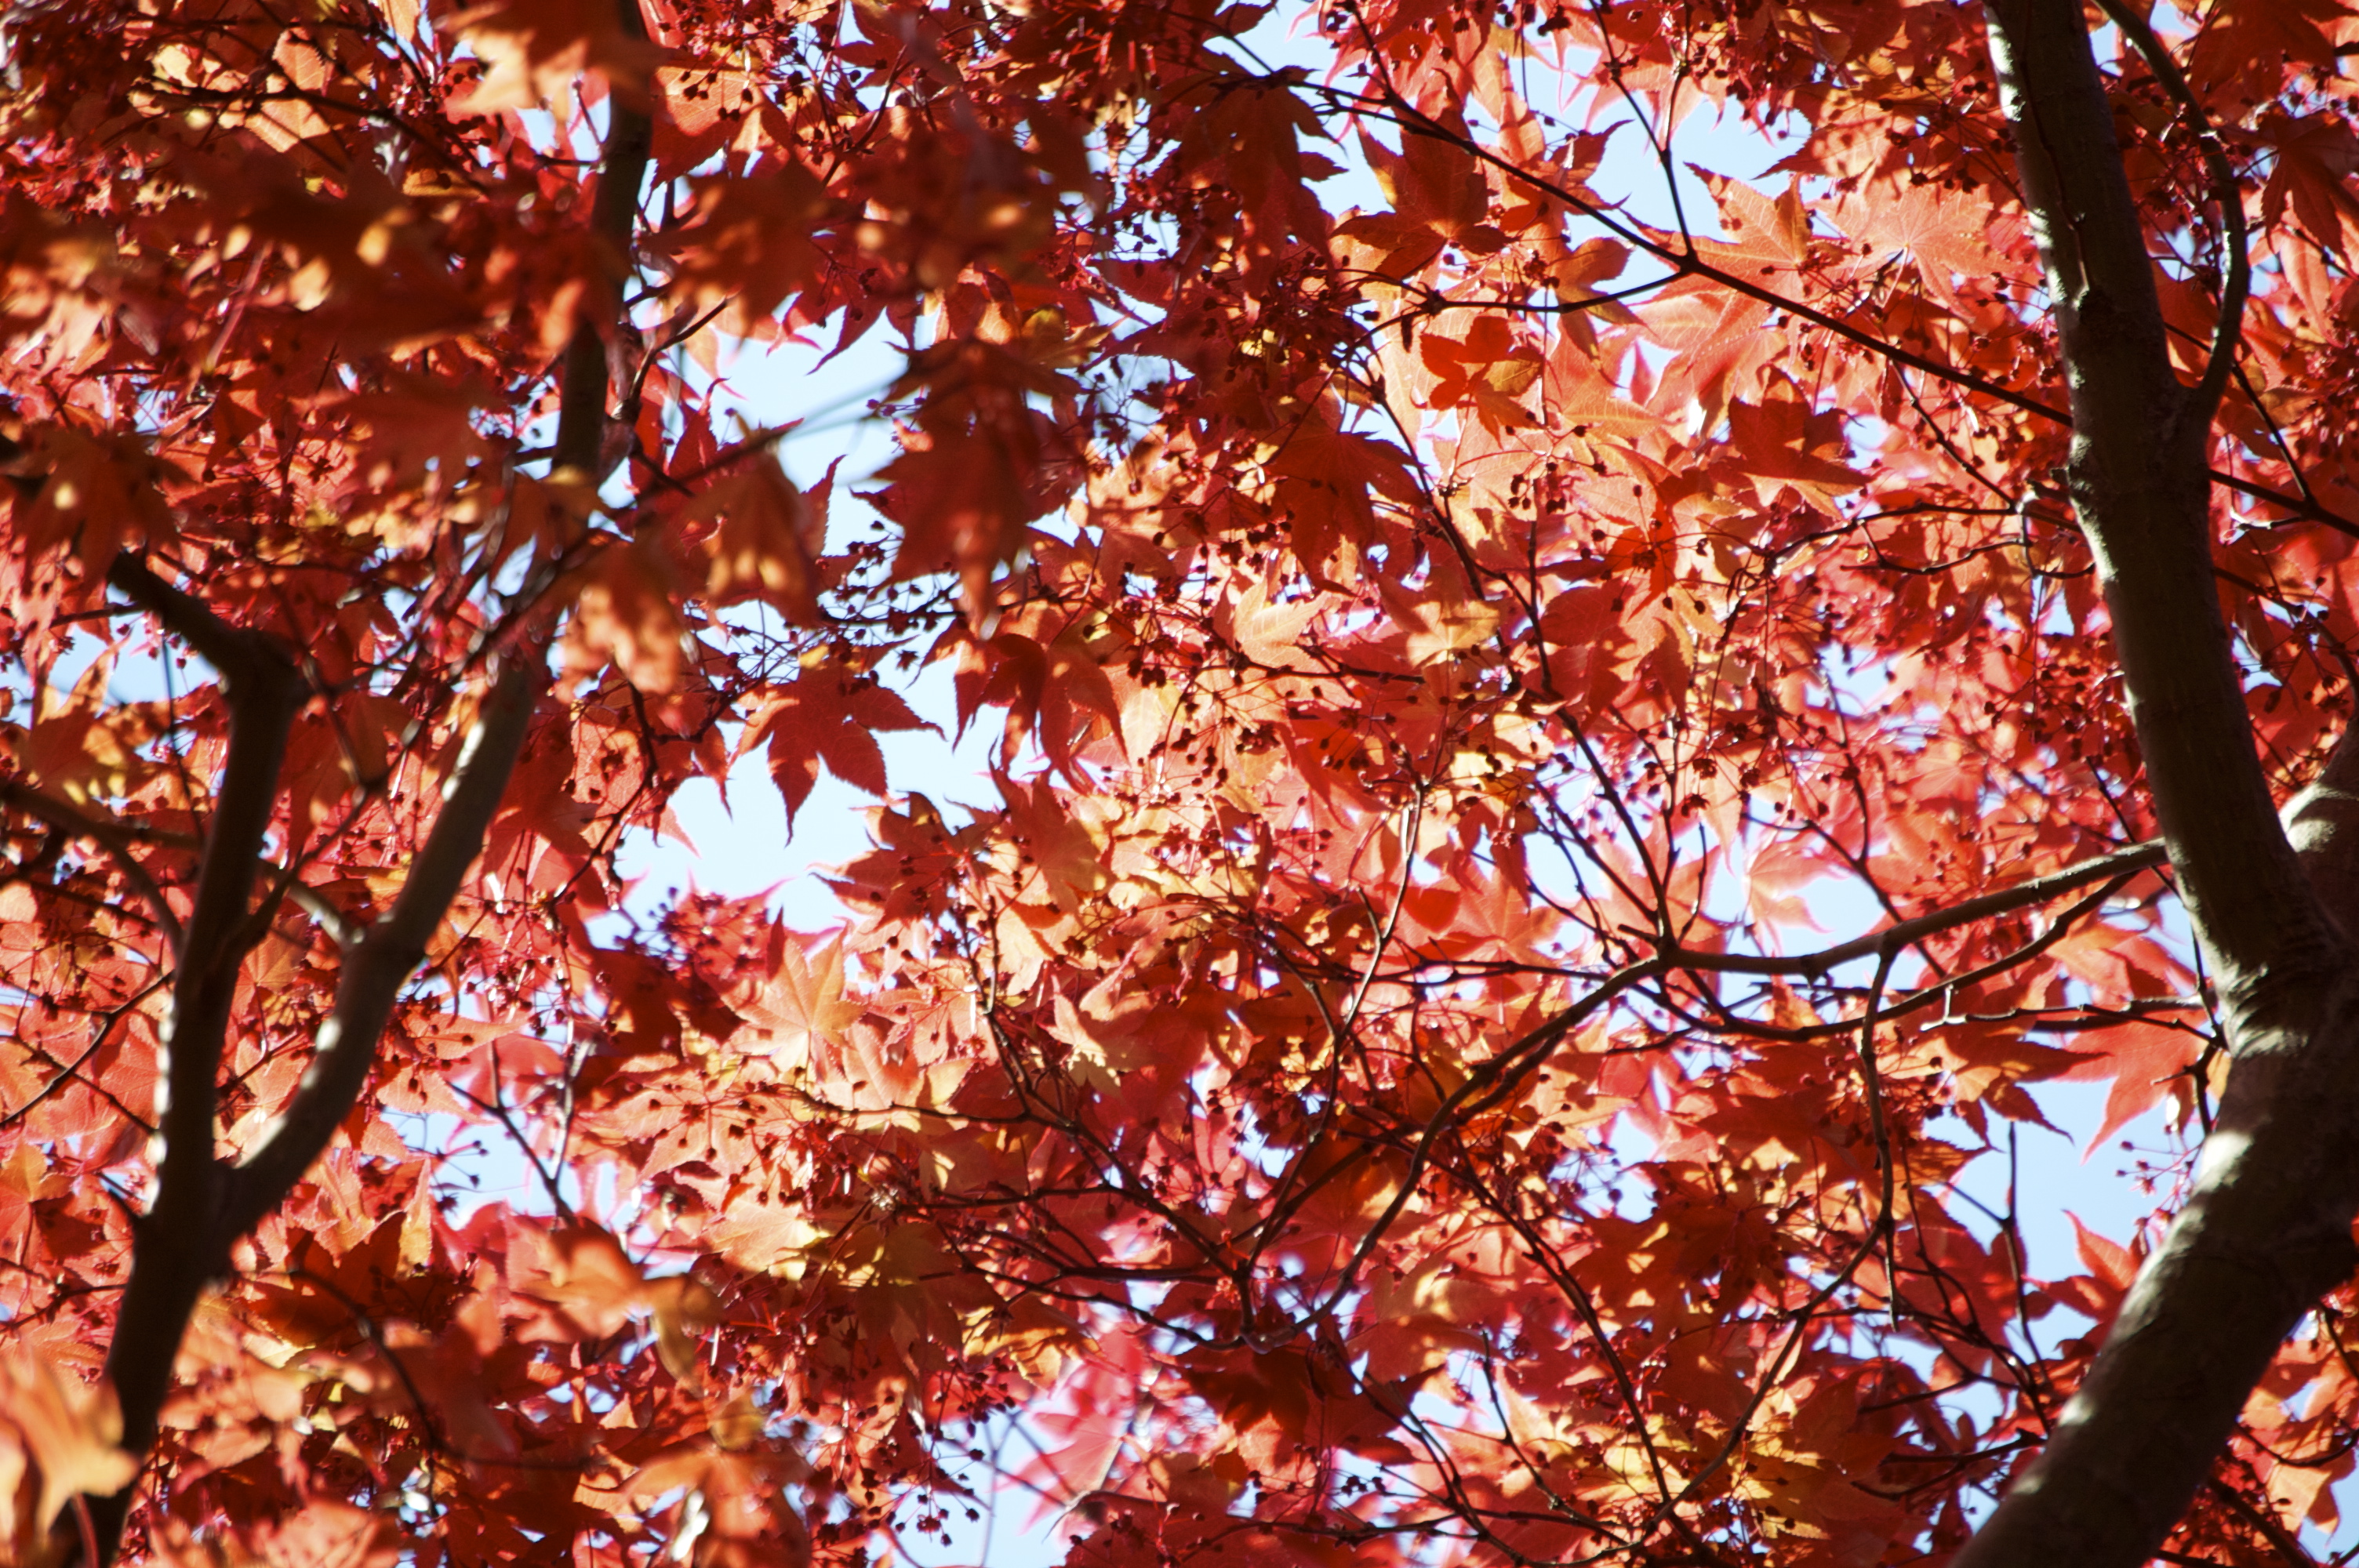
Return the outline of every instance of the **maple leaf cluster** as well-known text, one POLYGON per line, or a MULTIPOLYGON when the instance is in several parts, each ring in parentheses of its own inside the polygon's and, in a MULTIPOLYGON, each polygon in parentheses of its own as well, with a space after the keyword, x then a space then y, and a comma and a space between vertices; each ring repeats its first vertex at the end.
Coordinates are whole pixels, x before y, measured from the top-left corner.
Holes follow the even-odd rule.
MULTIPOLYGON (((2063 487, 2068 397, 1978 12, 1925 0, 1659 5, 810 4, 129 0, 11 11, 0 154, 0 1538, 27 1563, 107 1555, 105 1498, 139 1469, 122 1551, 155 1563, 912 1562, 1010 1487, 1058 1519, 1070 1563, 1903 1563, 1949 1553, 2063 1410, 2146 1243, 2083 1232, 2080 1274, 2033 1277, 2016 1197, 1984 1202, 2045 1081, 2107 1085, 2099 1141, 2161 1125, 2143 1174, 2159 1206, 2183 1183, 2223 1076, 2219 1028, 2162 860, 2092 552, 2063 487), (681 788, 764 772, 794 814, 824 774, 886 797, 878 733, 920 727, 902 677, 937 664, 998 745, 984 804, 891 797, 833 881, 845 925, 801 935, 756 900, 634 890, 621 852, 669 834, 681 788), (904 368, 870 405, 897 446, 878 473, 799 488, 729 380, 745 356, 892 342, 904 368), (173 1108, 201 1013, 220 1041, 203 1152, 233 1211, 307 1125, 319 1144, 211 1256, 168 1261, 173 1108), (1700 113, 1782 138, 1767 175, 1689 179, 1712 208, 1652 222, 1601 188, 1700 113), (186 1278, 157 1397, 117 1401, 136 1258, 186 1278), (468 1204, 451 1127, 510 1151, 541 1189, 527 1202, 468 1204), (1291 33, 1332 69, 1268 68, 1256 49, 1291 33)), ((2216 573, 2261 751, 2281 796, 2307 783, 2352 707, 2359 341, 2347 272, 2359 19, 2295 4, 2202 11, 2173 42, 2214 139, 2134 51, 2104 61, 2183 368, 2201 374, 2223 287, 2208 156, 2243 181, 2257 267, 2213 452, 2216 573)), ((2275 1361, 2173 1551, 2244 1561, 2332 1530, 2359 1415, 2339 1294, 2275 1361)))

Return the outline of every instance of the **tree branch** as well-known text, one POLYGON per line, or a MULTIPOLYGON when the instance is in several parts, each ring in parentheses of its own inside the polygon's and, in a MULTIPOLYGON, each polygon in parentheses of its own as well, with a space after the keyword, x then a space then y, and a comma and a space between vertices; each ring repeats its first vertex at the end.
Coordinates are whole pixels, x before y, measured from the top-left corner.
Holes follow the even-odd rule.
POLYGON ((101 844, 131 886, 149 906, 177 956, 185 940, 181 925, 160 885, 131 852, 132 837, 121 825, 88 814, 16 781, 0 779, 0 805, 13 807, 63 831, 101 844))
MULTIPOLYGON (((93 815, 16 781, 0 780, 0 806, 13 806, 63 831, 98 842, 114 855, 124 874, 150 903, 177 952, 181 939, 179 920, 154 878, 129 851, 134 843, 147 842, 190 849, 202 849, 201 838, 125 822, 114 816, 93 815)), ((310 886, 294 878, 293 871, 265 856, 257 859, 256 871, 273 875, 272 899, 285 898, 318 923, 338 947, 349 947, 358 938, 344 913, 310 886)))
POLYGON ((446 788, 443 806, 391 910, 367 932, 342 968, 334 1011, 321 1033, 315 1055, 285 1114, 255 1153, 232 1173, 223 1216, 230 1236, 241 1235, 278 1206, 316 1159, 364 1087, 381 1033, 403 986, 428 953, 429 943, 478 854, 521 750, 547 675, 528 649, 512 660, 494 683, 446 788))
MULTIPOLYGON (((1588 200, 1573 188, 1536 175, 1496 151, 1431 119, 1392 92, 1380 99, 1329 88, 1326 96, 1351 104, 1354 114, 1398 126, 1403 132, 1447 141, 1508 178, 1562 203, 1670 269, 1667 276, 1643 287, 1660 287, 1684 276, 1695 276, 1791 314, 1864 351, 2058 425, 2071 425, 2071 416, 2043 399, 1906 348, 1737 273, 1713 265, 1696 250, 1665 243, 1647 231, 1588 200)), ((2213 482, 2353 537, 2359 537, 2359 523, 2319 503, 2312 496, 2291 494, 2213 466, 2205 470, 2213 482)), ((2223 206, 2223 226, 2233 223, 2231 284, 2237 283, 2236 257, 2244 254, 2245 230, 2241 205, 2223 206)), ((2206 366, 2205 384, 2215 369, 2223 377, 2234 373, 2234 351, 2206 366)), ((2233 189, 2234 178, 2223 159, 2213 178, 2224 171, 2233 189)), ((2242 294, 2236 300, 2236 320, 2242 321, 2242 294)), ((2219 388, 2209 393, 2210 405, 2217 405, 2219 388)), ((2250 287, 2248 269, 2239 288, 2250 287)))
POLYGON ((2190 435, 2200 430, 2208 438, 2210 425, 2236 362, 2245 308, 2249 297, 2251 269, 2242 190, 2212 122, 2176 62, 2144 16, 2118 0, 2098 0, 2101 8, 2138 52, 2158 81, 2185 114, 2197 140, 2220 218, 2222 238, 2230 258, 2204 373, 2179 411, 2178 418, 2190 435))
POLYGON ((108 570, 106 582, 158 620, 171 633, 179 637, 229 681, 262 679, 281 665, 291 682, 297 668, 282 648, 260 633, 234 626, 221 618, 201 600, 166 580, 135 555, 119 554, 108 570))
MULTIPOLYGON (((219 670, 229 711, 227 757, 205 843, 192 906, 180 935, 171 1011, 162 1033, 165 1056, 157 1197, 135 1233, 132 1271, 109 1350, 107 1371, 122 1401, 125 1445, 138 1454, 152 1444, 182 1330, 204 1284, 226 1266, 226 1243, 217 1226, 223 1173, 213 1148, 218 1070, 245 950, 247 908, 257 862, 276 808, 277 775, 293 721, 306 693, 295 665, 267 635, 228 624, 198 599, 166 581, 136 557, 122 555, 108 570, 109 581, 219 670)), ((119 1528, 119 1516, 99 1519, 99 1540, 111 1544, 119 1528)))
POLYGON ((1789 957, 1717 953, 1674 947, 1664 948, 1661 955, 1675 966, 1685 969, 1760 975, 1819 976, 1843 964, 1901 949, 1922 937, 2027 906, 2091 883, 2117 879, 2167 863, 2163 844, 2149 841, 2089 860, 2054 872, 1895 924, 1881 930, 1812 953, 1789 957))
MULTIPOLYGON (((652 150, 652 121, 645 107, 610 90, 611 123, 590 225, 608 271, 608 294, 584 308, 568 347, 561 373, 560 422, 551 454, 551 472, 571 469, 601 482, 611 464, 603 458, 611 375, 599 317, 611 326, 620 312, 620 285, 628 276, 641 187, 652 150)), ((623 32, 633 42, 647 37, 637 0, 620 0, 623 32)))

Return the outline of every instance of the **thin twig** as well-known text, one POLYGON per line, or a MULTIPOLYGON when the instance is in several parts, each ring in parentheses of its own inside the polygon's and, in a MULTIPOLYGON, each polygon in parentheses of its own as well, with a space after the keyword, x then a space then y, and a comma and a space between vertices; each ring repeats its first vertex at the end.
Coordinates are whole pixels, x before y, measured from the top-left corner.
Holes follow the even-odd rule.
POLYGON ((149 906, 177 957, 185 941, 181 922, 161 886, 132 852, 131 837, 120 825, 92 816, 15 780, 0 780, 0 805, 11 806, 66 832, 99 844, 129 884, 149 906))
POLYGON ((2182 430, 2208 429, 2234 364, 2241 340, 2242 317, 2249 296, 2251 270, 2242 189, 2210 118, 2169 50, 2143 16, 2119 0, 2096 0, 2100 6, 2140 55, 2168 94, 2178 103, 2194 133, 2220 216, 2222 238, 2230 258, 2204 373, 2174 416, 2182 430))

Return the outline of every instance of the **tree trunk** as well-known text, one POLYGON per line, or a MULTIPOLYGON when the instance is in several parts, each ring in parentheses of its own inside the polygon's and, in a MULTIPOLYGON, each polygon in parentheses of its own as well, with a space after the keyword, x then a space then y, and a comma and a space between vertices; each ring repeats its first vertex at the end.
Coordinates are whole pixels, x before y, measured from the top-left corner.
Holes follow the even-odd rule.
MULTIPOLYGON (((2173 371, 2145 237, 2114 133, 2114 121, 2079 0, 1988 0, 1992 49, 2055 308, 2074 423, 2068 483, 2100 571, 2155 811, 2196 936, 2217 979, 2233 1066, 2188 1202, 2139 1275, 2093 1366, 2049 1443, 1956 1561, 1964 1568, 2030 1563, 2130 1568, 2147 1562, 2187 1509, 2276 1351, 2321 1295, 2353 1271, 2352 1218, 2359 1209, 2359 1001, 2345 931, 2359 930, 2359 832, 2343 830, 2359 756, 2346 742, 2318 788, 2289 807, 2300 851, 2273 808, 2212 581, 2208 456, 2217 376, 2188 388, 2173 371)), ((2233 290, 2214 356, 2234 352, 2233 290)))

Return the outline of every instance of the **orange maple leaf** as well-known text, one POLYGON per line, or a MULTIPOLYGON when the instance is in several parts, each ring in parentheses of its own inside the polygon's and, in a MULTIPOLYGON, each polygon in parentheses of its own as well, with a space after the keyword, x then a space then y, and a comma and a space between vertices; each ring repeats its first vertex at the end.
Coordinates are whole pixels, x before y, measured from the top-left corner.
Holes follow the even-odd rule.
POLYGON ((786 685, 766 688, 758 697, 738 742, 737 756, 766 742, 770 772, 785 800, 789 825, 815 785, 823 763, 829 773, 872 795, 882 796, 888 787, 884 756, 874 737, 877 731, 938 729, 917 716, 903 698, 870 676, 824 664, 786 685))

